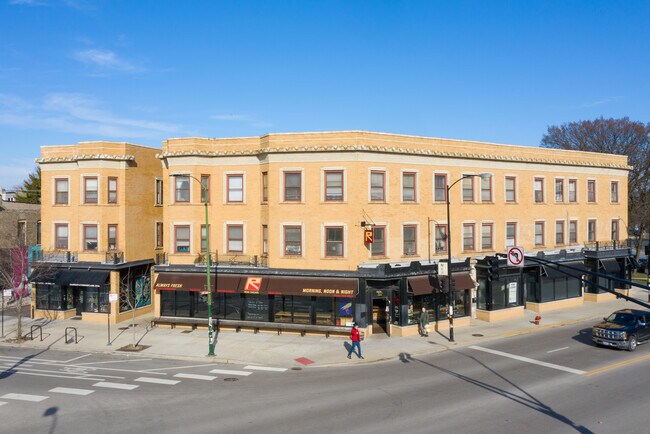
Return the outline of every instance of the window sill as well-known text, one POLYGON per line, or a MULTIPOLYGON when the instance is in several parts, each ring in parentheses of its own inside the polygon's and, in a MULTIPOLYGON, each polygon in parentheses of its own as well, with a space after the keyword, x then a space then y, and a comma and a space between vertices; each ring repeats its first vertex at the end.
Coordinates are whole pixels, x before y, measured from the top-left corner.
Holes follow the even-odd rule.
POLYGON ((324 256, 320 258, 323 260, 344 260, 348 259, 344 256, 324 256))

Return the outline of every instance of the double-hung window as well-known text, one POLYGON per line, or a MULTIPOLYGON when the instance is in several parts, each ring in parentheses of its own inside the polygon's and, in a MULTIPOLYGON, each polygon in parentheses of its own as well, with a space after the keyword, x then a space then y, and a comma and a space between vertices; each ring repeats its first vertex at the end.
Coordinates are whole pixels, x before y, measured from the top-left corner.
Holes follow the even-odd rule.
POLYGON ((83 247, 84 251, 98 251, 98 230, 97 225, 83 225, 83 237, 84 235, 83 247))
POLYGON ((300 202, 302 199, 302 172, 284 172, 284 202, 300 202))
POLYGON ((508 203, 512 203, 516 202, 516 178, 514 177, 505 177, 505 201, 508 203))
POLYGON ((447 174, 434 174, 434 198, 435 202, 446 202, 447 198, 447 174))
POLYGON ((403 225, 403 255, 417 255, 417 225, 403 225))
POLYGON ((572 243, 577 243, 577 231, 578 223, 576 220, 572 220, 570 221, 569 222, 569 243, 574 244, 572 243))
POLYGON ((557 245, 561 245, 565 243, 564 226, 564 221, 556 221, 556 231, 555 244, 557 245))
POLYGON ((473 251, 475 248, 475 224, 463 224, 463 251, 473 251))
POLYGON ((595 219, 590 219, 589 221, 588 219, 587 232, 587 241, 590 242, 595 242, 596 240, 597 223, 595 219))
POLYGON ((339 202, 343 200, 343 171, 324 171, 325 185, 325 201, 330 201, 339 202))
POLYGON ((544 244, 544 235, 545 237, 544 230, 544 222, 535 222, 535 246, 543 246, 544 244))
POLYGON ((344 255, 343 244, 343 227, 325 227, 325 257, 341 257, 344 255))
POLYGON ((537 203, 543 203, 544 201, 544 179, 542 178, 535 178, 534 181, 534 202, 537 203))
POLYGON ((618 181, 612 181, 610 185, 610 201, 613 203, 618 203, 619 199, 618 181))
POLYGON ((84 177, 83 182, 84 180, 84 204, 98 204, 98 177, 84 177))
POLYGON ((595 203, 596 201, 596 181, 594 180, 588 180, 587 183, 587 202, 590 203, 595 203))
POLYGON ((516 246, 517 241, 516 237, 517 227, 517 223, 515 222, 510 222, 506 223, 506 246, 507 248, 516 246))
POLYGON ((117 225, 115 224, 110 224, 109 223, 107 233, 108 231, 108 246, 107 246, 109 251, 117 251, 118 246, 117 243, 117 225))
POLYGON ((611 240, 614 241, 618 241, 619 239, 619 221, 617 220, 612 220, 611 223, 611 240))
POLYGON ((210 198, 210 176, 208 175, 201 175, 200 181, 201 187, 201 203, 209 203, 210 201, 209 196, 210 198))
POLYGON ((434 234, 435 239, 434 244, 434 248, 436 253, 440 253, 447 252, 447 225, 439 225, 435 225, 434 234))
POLYGON ((115 177, 108 177, 108 183, 107 181, 108 191, 108 195, 107 202, 110 204, 116 204, 118 200, 118 179, 115 177))
POLYGON ((371 171, 371 201, 385 201, 385 172, 381 171, 371 171))
POLYGON ((69 201, 69 179, 55 179, 55 204, 60 205, 68 205, 69 201))
POLYGON ((243 174, 235 174, 231 175, 227 175, 227 203, 242 203, 243 201, 244 190, 243 179, 243 174))
POLYGON ((180 203, 185 203, 190 202, 190 176, 175 176, 175 202, 180 203))
POLYGON ((190 226, 186 225, 179 225, 174 227, 175 233, 175 253, 190 253, 190 226))
POLYGON ((385 233, 385 227, 381 226, 375 226, 372 228, 373 234, 373 241, 371 245, 371 256, 386 256, 385 233))
POLYGON ((577 202, 577 180, 575 179, 570 179, 568 182, 568 202, 573 203, 577 202))
POLYGON ((402 175, 402 201, 407 202, 416 202, 416 173, 408 172, 404 172, 402 175))
POLYGON ((493 250, 493 223, 483 223, 481 226, 481 250, 493 250))
POLYGON ((55 224, 55 248, 58 250, 67 250, 68 248, 69 233, 68 224, 55 224))
POLYGON ((227 225, 228 245, 228 253, 243 253, 244 241, 243 237, 244 233, 243 225, 227 225))
POLYGON ((564 180, 562 179, 555 179, 555 202, 563 202, 564 200, 564 180))
POLYGON ((485 176, 480 178, 481 190, 481 202, 492 202, 492 176, 485 176))
POLYGON ((284 256, 302 256, 302 226, 284 226, 284 256))
POLYGON ((472 177, 462 179, 462 198, 463 202, 474 202, 474 181, 473 177, 472 177))

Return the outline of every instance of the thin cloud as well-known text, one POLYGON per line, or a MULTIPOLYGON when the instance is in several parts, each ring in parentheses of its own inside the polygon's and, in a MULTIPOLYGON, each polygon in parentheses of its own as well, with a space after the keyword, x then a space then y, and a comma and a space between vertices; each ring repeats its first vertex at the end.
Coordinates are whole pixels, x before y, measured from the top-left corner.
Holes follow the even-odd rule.
POLYGON ((121 58, 114 52, 109 50, 90 49, 76 51, 73 56, 76 60, 85 64, 104 70, 109 70, 121 72, 135 73, 144 71, 145 69, 121 58))
POLYGON ((0 123, 18 128, 33 128, 91 136, 97 136, 123 140, 138 139, 156 139, 178 133, 181 129, 179 125, 117 116, 106 110, 101 108, 101 102, 83 94, 58 93, 47 95, 41 103, 29 103, 18 97, 0 94, 0 123))
POLYGON ((623 98, 620 96, 616 96, 614 97, 610 97, 595 101, 583 104, 581 107, 586 108, 588 108, 606 104, 616 101, 620 100, 623 98))
POLYGON ((35 7, 40 6, 47 6, 47 3, 35 0, 10 0, 9 3, 10 5, 29 6, 35 7))

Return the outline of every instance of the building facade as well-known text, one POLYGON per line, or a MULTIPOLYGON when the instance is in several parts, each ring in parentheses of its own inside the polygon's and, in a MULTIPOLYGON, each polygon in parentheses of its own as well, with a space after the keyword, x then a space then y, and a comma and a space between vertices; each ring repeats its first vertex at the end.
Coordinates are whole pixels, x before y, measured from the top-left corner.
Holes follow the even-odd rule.
MULTIPOLYGON (((206 324, 208 289, 213 293, 213 316, 222 326, 336 331, 357 322, 369 332, 405 335, 417 333, 417 313, 424 306, 440 328, 445 328, 450 305, 459 325, 468 324, 472 315, 489 320, 521 312, 529 299, 528 278, 505 283, 506 301, 494 303, 501 296, 497 284, 481 287, 481 260, 504 253, 510 246, 521 246, 528 254, 573 255, 593 243, 624 240, 627 226, 627 157, 621 156, 357 131, 338 132, 271 134, 259 137, 168 139, 158 151, 126 144, 84 143, 70 147, 43 148, 41 159, 44 186, 43 245, 51 250, 74 252, 81 262, 103 263, 102 251, 123 252, 128 261, 156 262, 152 295, 154 314, 158 322, 206 324), (437 271, 451 254, 451 281, 437 271), (211 288, 206 287, 207 255, 211 260, 211 288), (68 194, 68 202, 57 203, 60 193, 68 194), (111 203, 115 189, 117 185, 117 203, 111 203)), ((555 302, 563 297, 582 300, 583 283, 577 291, 556 291, 552 301, 540 296, 540 303, 555 302)), ((116 278, 110 277, 111 292, 117 291, 116 278)), ((61 276, 60 281, 74 280, 77 276, 61 276)), ((537 269, 537 278, 547 277, 537 269)))
POLYGON ((42 171, 42 249, 38 270, 33 272, 32 284, 36 286, 34 293, 34 316, 39 317, 66 318, 77 315, 91 321, 106 321, 106 314, 110 314, 111 322, 118 322, 130 316, 133 309, 139 314, 151 312, 151 284, 153 260, 156 250, 156 235, 149 222, 161 219, 162 208, 156 205, 156 181, 161 174, 160 161, 154 156, 158 150, 124 143, 98 142, 83 142, 75 145, 42 147, 38 162, 42 171))

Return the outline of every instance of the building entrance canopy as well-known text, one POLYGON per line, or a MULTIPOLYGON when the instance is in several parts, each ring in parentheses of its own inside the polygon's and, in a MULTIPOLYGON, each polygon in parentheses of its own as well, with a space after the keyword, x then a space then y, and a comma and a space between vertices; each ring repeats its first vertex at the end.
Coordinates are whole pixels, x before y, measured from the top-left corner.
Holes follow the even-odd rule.
POLYGON ((93 271, 71 270, 53 270, 50 272, 39 271, 37 276, 35 272, 30 278, 30 283, 40 284, 66 286, 64 285, 73 286, 100 287, 106 283, 109 277, 109 271, 93 271))

